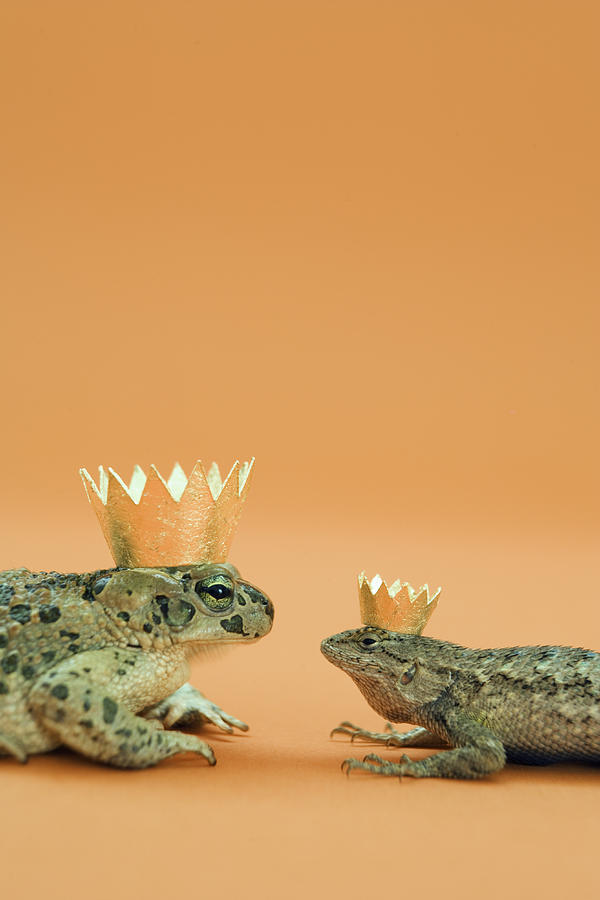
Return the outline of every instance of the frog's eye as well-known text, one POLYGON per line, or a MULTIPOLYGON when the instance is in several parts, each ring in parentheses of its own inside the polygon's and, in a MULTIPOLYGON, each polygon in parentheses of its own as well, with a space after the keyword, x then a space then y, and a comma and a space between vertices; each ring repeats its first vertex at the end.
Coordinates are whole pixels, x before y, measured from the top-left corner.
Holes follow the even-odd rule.
POLYGON ((226 609, 232 605, 234 594, 233 581, 224 575, 218 575, 197 582, 195 586, 195 591, 203 602, 210 610, 221 611, 226 609))
POLYGON ((233 592, 231 587, 218 583, 209 586, 206 591, 214 600, 221 601, 231 599, 233 592))

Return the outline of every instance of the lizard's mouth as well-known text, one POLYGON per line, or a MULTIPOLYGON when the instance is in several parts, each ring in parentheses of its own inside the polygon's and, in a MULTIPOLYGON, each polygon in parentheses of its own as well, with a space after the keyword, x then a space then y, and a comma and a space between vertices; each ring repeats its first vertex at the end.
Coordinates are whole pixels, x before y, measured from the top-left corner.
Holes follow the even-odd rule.
POLYGON ((330 638, 322 640, 320 647, 321 651, 325 657, 329 659, 333 659, 335 655, 335 649, 332 645, 330 638))
POLYGON ((331 663, 350 673, 354 671, 363 673, 371 668, 376 672, 379 667, 374 663, 371 665, 367 662, 358 654, 354 654, 346 639, 345 641, 346 633, 339 635, 335 635, 322 641, 321 646, 321 652, 331 663))
POLYGON ((321 642, 321 652, 329 661, 335 665, 341 666, 342 660, 346 661, 345 656, 347 655, 342 652, 340 647, 336 643, 335 638, 327 638, 321 642))

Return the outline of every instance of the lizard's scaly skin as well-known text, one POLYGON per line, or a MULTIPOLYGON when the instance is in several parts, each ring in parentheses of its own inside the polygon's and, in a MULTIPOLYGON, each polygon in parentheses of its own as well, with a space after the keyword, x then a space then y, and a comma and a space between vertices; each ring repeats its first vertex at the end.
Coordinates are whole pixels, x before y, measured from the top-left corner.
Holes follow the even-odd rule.
POLYGON ((251 642, 270 632, 274 610, 268 597, 241 579, 232 565, 197 564, 185 566, 104 570, 86 574, 32 573, 24 568, 0 573, 0 755, 11 755, 24 762, 29 754, 44 752, 64 744, 95 760, 126 768, 143 768, 179 752, 192 751, 215 763, 211 748, 198 736, 162 730, 177 722, 192 723, 213 722, 225 731, 248 726, 218 708, 186 683, 191 657, 210 648, 241 641, 251 642))
POLYGON ((399 775, 477 778, 501 769, 507 761, 540 764, 563 761, 600 762, 600 654, 588 650, 554 646, 522 647, 476 650, 417 635, 396 633, 370 626, 329 637, 320 646, 327 659, 350 675, 374 710, 390 721, 410 723, 420 727, 404 735, 391 729, 384 735, 365 731, 347 722, 333 731, 394 746, 447 746, 455 748, 414 763, 404 756, 400 763, 391 763, 371 754, 363 761, 345 760, 345 769, 360 768, 386 775, 399 775))

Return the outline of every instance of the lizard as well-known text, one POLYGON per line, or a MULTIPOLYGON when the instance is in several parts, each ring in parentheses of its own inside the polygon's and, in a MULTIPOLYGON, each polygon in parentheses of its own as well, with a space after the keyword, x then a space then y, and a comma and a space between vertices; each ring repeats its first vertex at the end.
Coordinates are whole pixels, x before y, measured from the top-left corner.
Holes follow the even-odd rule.
POLYGON ((247 730, 249 726, 220 709, 187 683, 191 657, 228 644, 253 642, 271 631, 274 611, 269 597, 243 579, 231 564, 201 563, 175 566, 104 569, 84 574, 36 573, 21 569, 0 572, 0 755, 10 755, 24 763, 30 754, 45 753, 63 744, 93 760, 122 768, 145 768, 175 754, 191 751, 215 765, 213 749, 196 735, 168 729, 174 725, 193 725, 211 721, 224 731, 247 730))
POLYGON ((323 655, 352 678, 372 708, 388 721, 387 732, 371 732, 345 721, 331 732, 400 748, 435 748, 447 750, 414 762, 405 753, 397 763, 371 753, 362 760, 347 758, 341 765, 345 772, 358 769, 387 776, 437 777, 477 779, 501 770, 507 761, 528 764, 544 764, 563 761, 600 762, 600 654, 589 650, 555 646, 533 646, 492 649, 473 649, 416 634, 398 633, 370 625, 331 636, 320 644, 323 655), (402 734, 391 723, 404 722, 418 727, 402 734))

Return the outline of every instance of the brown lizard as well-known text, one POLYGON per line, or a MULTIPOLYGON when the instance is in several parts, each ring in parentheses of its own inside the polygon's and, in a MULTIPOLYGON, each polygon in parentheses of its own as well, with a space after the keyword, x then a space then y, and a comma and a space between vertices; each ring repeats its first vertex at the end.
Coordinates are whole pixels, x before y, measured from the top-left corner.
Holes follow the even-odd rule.
POLYGON ((320 649, 328 660, 349 674, 373 709, 389 721, 387 733, 370 732, 345 721, 331 732, 397 747, 452 748, 415 762, 404 754, 399 762, 390 762, 370 753, 361 761, 349 758, 342 763, 345 770, 360 769, 389 776, 479 778, 502 769, 506 761, 535 764, 565 761, 600 762, 600 654, 588 650, 554 646, 472 649, 419 635, 398 633, 371 626, 339 633, 323 641, 320 649), (397 732, 389 722, 409 723, 419 727, 405 733, 397 732))

